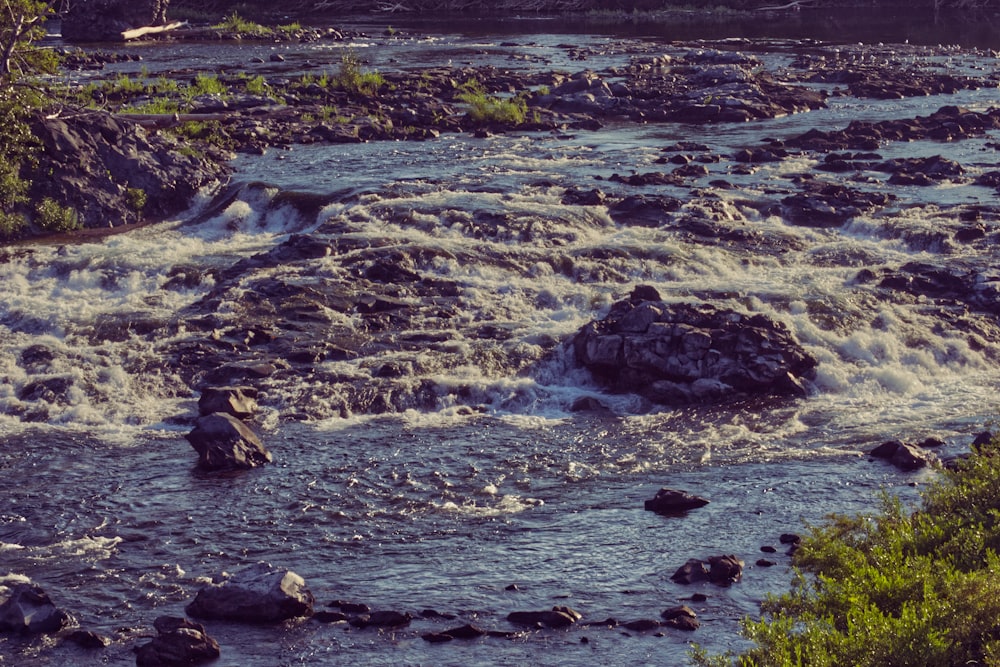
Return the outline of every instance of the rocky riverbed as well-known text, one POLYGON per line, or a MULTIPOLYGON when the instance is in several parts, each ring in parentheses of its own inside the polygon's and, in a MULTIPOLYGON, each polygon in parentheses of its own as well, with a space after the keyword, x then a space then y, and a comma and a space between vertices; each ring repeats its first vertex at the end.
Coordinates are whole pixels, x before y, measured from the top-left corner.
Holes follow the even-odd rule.
POLYGON ((440 62, 409 66, 440 46, 420 31, 323 30, 265 45, 217 34, 91 51, 67 78, 75 99, 102 107, 84 114, 64 113, 38 127, 47 147, 35 187, 74 205, 88 227, 115 229, 143 219, 162 223, 87 242, 27 243, 4 250, 0 403, 11 509, 0 514, 0 550, 11 557, 0 649, 29 665, 136 662, 222 656, 254 667, 285 659, 311 665, 346 656, 355 663, 527 661, 559 645, 564 664, 681 662, 691 637, 715 650, 737 646, 736 621, 788 578, 788 557, 803 519, 871 507, 879 486, 910 496, 937 463, 963 453, 993 411, 1000 338, 996 248, 998 170, 995 53, 969 48, 731 39, 708 41, 520 36, 457 40, 440 62), (242 624, 243 585, 281 609, 265 626, 242 624))

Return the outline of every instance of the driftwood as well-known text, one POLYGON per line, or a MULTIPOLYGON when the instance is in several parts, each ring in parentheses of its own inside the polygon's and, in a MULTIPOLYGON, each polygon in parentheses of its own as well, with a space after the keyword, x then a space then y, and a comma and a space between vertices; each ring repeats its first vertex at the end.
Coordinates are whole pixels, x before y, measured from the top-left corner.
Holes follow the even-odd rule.
POLYGON ((156 34, 174 30, 187 25, 187 21, 183 22, 175 22, 158 26, 146 26, 123 31, 121 35, 123 41, 128 41, 152 34, 156 34))
POLYGON ((797 11, 803 8, 808 8, 810 5, 808 0, 793 0, 793 1, 783 5, 777 6, 770 6, 758 7, 756 11, 775 11, 790 10, 797 11))
POLYGON ((120 113, 116 117, 134 122, 146 128, 159 129, 174 127, 182 123, 196 121, 220 121, 228 119, 232 114, 220 113, 151 114, 131 113, 120 113))

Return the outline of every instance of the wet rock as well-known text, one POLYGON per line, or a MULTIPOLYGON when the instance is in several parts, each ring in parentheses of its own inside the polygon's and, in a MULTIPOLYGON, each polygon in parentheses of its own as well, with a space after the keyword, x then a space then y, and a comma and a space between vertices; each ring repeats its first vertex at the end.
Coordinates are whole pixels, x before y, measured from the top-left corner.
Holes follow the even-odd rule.
POLYGON ((512 612, 507 616, 507 620, 512 623, 518 625, 555 628, 567 627, 574 624, 582 618, 581 614, 568 607, 562 606, 558 606, 546 611, 522 611, 512 612))
POLYGON ((685 605, 679 605, 664 610, 660 613, 663 621, 660 625, 686 631, 694 631, 700 627, 700 623, 697 619, 697 614, 689 607, 685 605))
POLYGON ((715 402, 747 395, 805 395, 802 380, 810 377, 816 363, 793 338, 784 325, 759 314, 750 316, 704 304, 671 304, 660 301, 642 301, 627 299, 614 304, 605 318, 583 326, 572 341, 577 361, 592 372, 594 377, 612 390, 639 394, 658 404, 675 404, 715 402))
POLYGON ((671 580, 681 584, 689 584, 701 581, 708 581, 717 585, 726 586, 741 581, 744 562, 732 555, 709 556, 707 562, 699 559, 690 559, 671 575, 671 580))
POLYGON ((640 632, 645 632, 660 628, 661 624, 659 621, 651 619, 640 619, 632 621, 626 622, 620 625, 629 630, 640 632))
POLYGON ((342 612, 338 612, 323 610, 313 614, 312 619, 318 622, 325 623, 335 623, 348 621, 350 617, 346 614, 342 612))
POLYGON ((253 431, 241 421, 231 415, 223 413, 215 413, 198 418, 195 429, 185 436, 189 442, 199 455, 198 466, 202 469, 211 471, 244 468, 252 468, 270 462, 272 458, 271 453, 267 450, 253 431))
POLYGON ((838 184, 807 182, 804 192, 786 197, 782 201, 782 212, 784 217, 794 224, 812 227, 835 227, 864 212, 869 212, 891 203, 892 196, 886 193, 870 192, 863 192, 838 184))
POLYGON ((761 558, 756 561, 756 565, 759 567, 771 567, 777 564, 770 560, 761 558))
POLYGON ((154 626, 158 633, 157 637, 136 649, 136 667, 182 667, 199 664, 213 660, 220 656, 220 647, 214 639, 208 636, 204 626, 183 618, 162 616, 154 620, 154 626))
POLYGON ((412 614, 405 612, 401 612, 390 610, 383 610, 361 615, 353 618, 349 621, 352 626, 361 628, 374 627, 379 628, 400 627, 409 625, 413 618, 412 614))
MULTIPOLYGON (((17 583, 6 592, 5 598, 0 605, 0 632, 9 632, 29 634, 54 633, 71 624, 74 620, 68 613, 56 607, 47 594, 42 588, 32 583, 17 583)), ((4 595, 4 590, 0 586, 0 595, 4 595)))
POLYGON ((896 440, 885 442, 873 449, 870 453, 872 457, 888 460, 893 465, 903 471, 913 471, 925 467, 935 461, 935 457, 929 452, 923 451, 919 447, 896 440))
POLYGON ((234 573, 227 581, 202 588, 186 609, 189 615, 200 618, 229 620, 259 623, 275 623, 311 615, 313 610, 314 598, 301 577, 293 572, 276 568, 266 563, 257 563, 234 573))
POLYGON ((77 630, 66 636, 66 641, 70 641, 85 649, 99 649, 107 647, 111 642, 108 638, 91 631, 77 630))
POLYGON ((620 200, 609 208, 609 213, 614 220, 620 224, 625 224, 646 227, 658 227, 673 219, 671 214, 679 210, 684 202, 671 196, 633 195, 620 200))
POLYGON ((216 413, 223 413, 231 415, 239 419, 246 419, 251 417, 256 413, 257 407, 256 398, 258 393, 255 388, 246 386, 232 386, 228 387, 212 387, 203 389, 198 403, 199 413, 204 416, 216 413))
POLYGON ((741 581, 744 562, 733 555, 722 555, 718 556, 709 557, 709 580, 713 583, 720 585, 727 585, 741 581))
POLYGON ((697 508, 707 505, 709 501, 701 497, 682 491, 665 488, 661 488, 652 499, 645 500, 644 509, 660 514, 669 515, 682 514, 688 510, 697 508))

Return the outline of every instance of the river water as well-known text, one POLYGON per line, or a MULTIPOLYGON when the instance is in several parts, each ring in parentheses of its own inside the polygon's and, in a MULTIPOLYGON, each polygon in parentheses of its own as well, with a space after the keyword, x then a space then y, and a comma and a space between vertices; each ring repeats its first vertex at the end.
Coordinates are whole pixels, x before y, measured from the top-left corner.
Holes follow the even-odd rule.
MULTIPOLYGON (((882 489, 912 501, 932 472, 904 473, 868 459, 865 452, 886 439, 942 438, 941 457, 958 455, 997 414, 999 339, 971 339, 925 303, 853 283, 858 270, 919 261, 971 267, 988 276, 999 268, 995 245, 943 245, 939 233, 964 205, 992 206, 994 190, 976 186, 896 187, 894 208, 831 230, 795 227, 739 203, 815 163, 804 158, 763 166, 750 175, 736 174, 730 161, 711 163, 703 184, 723 176, 738 187, 713 199, 716 210, 773 238, 792 238, 791 250, 704 244, 656 228, 619 226, 601 208, 562 205, 561 194, 570 186, 634 193, 605 179, 615 173, 653 170, 662 147, 681 140, 704 143, 723 156, 762 139, 844 126, 853 119, 911 118, 953 103, 984 111, 996 101, 997 89, 883 102, 836 96, 825 110, 737 126, 623 125, 570 134, 446 135, 434 141, 302 147, 236 159, 236 196, 213 208, 211 192, 185 218, 82 244, 21 245, 0 253, 0 578, 36 581, 85 628, 111 638, 109 648, 90 652, 55 638, 0 638, 0 665, 134 665, 133 647, 150 635, 157 615, 180 615, 203 582, 260 559, 302 574, 321 607, 338 599, 417 614, 410 627, 383 632, 307 621, 274 628, 210 622, 207 630, 223 646, 219 665, 664 665, 685 664, 691 641, 717 651, 742 647, 738 625, 768 593, 785 591, 792 575, 778 537, 829 515, 876 509, 882 489), (422 258, 418 271, 459 284, 461 308, 446 336, 416 330, 399 335, 429 342, 385 348, 371 358, 320 361, 312 377, 277 375, 262 382, 262 415, 255 425, 276 461, 239 475, 205 475, 194 470, 194 452, 183 438, 196 412, 197 394, 159 361, 163 349, 197 335, 180 326, 158 333, 109 330, 139 311, 146 321, 174 322, 213 288, 213 280, 166 288, 175 267, 223 267, 276 246, 293 233, 329 234, 331 220, 351 239, 422 258), (783 320, 820 366, 805 400, 657 410, 634 397, 603 394, 558 344, 642 282, 673 300, 700 300, 783 320), (696 633, 638 633, 597 625, 431 645, 419 636, 470 622, 489 630, 515 630, 505 619, 509 612, 571 605, 588 621, 653 619, 698 591, 708 600, 691 604, 703 625, 696 633), (436 404, 389 413, 345 412, 335 377, 367 378, 389 361, 438 386, 436 404), (728 588, 677 585, 668 578, 685 560, 734 553, 748 564, 742 582, 728 588), (684 517, 660 517, 642 508, 662 485, 687 490, 712 502, 684 517), (279 202, 291 192, 321 200, 311 217, 279 202), (569 406, 588 395, 610 408, 602 413, 574 413, 569 406), (779 546, 775 567, 756 566, 763 545, 779 546), (477 339, 484 325, 505 335, 477 339)), ((354 41, 372 68, 417 67, 449 60, 509 65, 511 54, 570 71, 583 69, 560 43, 594 47, 593 69, 616 64, 613 44, 625 39, 662 40, 664 52, 686 48, 653 34, 618 36, 598 27, 571 35, 536 22, 496 28, 422 29, 420 39, 354 41)), ((260 45, 137 46, 149 71, 215 63, 246 63, 260 45)), ((885 157, 945 154, 973 173, 996 168, 995 136, 946 145, 917 142, 883 147, 885 157)), ((928 62, 970 71, 996 66, 988 51, 955 49, 928 62)), ((281 47, 287 63, 335 61, 334 46, 281 47)), ((349 257, 319 258, 308 277, 339 275, 349 257)), ((645 189, 682 196, 692 210, 708 205, 693 190, 645 189)), ((761 44, 759 56, 775 68, 791 57, 761 44)))

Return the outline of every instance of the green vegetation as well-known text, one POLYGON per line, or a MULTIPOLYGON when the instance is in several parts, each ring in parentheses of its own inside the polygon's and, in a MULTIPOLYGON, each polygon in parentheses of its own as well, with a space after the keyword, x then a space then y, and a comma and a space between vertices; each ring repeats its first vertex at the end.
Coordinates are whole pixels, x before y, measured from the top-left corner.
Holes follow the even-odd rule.
POLYGON ((949 667, 957 665, 1000 665, 1000 468, 1000 438, 996 438, 953 470, 942 470, 940 479, 924 493, 920 510, 907 513, 898 501, 885 497, 881 513, 870 516, 834 517, 825 525, 812 529, 793 560, 800 570, 790 593, 768 599, 763 605, 764 619, 744 622, 744 634, 757 645, 740 656, 710 657, 696 650, 695 661, 702 665, 752 667, 844 667, 949 667))
POLYGON ((139 213, 147 206, 147 194, 143 189, 130 187, 126 189, 125 196, 126 203, 130 209, 138 213, 139 213))
POLYGON ((362 72, 360 59, 353 52, 349 51, 342 56, 339 70, 333 79, 333 85, 340 89, 357 94, 368 96, 374 96, 385 83, 384 77, 376 72, 362 72))
POLYGON ((243 35, 264 37, 272 33, 271 29, 258 23, 246 19, 242 17, 234 10, 231 14, 227 15, 221 22, 212 26, 213 28, 243 35))
POLYGON ((457 97, 462 101, 469 105, 468 114, 471 120, 480 123, 495 123, 519 125, 524 123, 527 118, 527 103, 525 98, 522 94, 511 98, 503 98, 493 95, 487 94, 482 84, 476 80, 470 79, 461 86, 461 91, 457 97))
POLYGON ((69 207, 63 206, 51 198, 45 198, 36 205, 34 222, 40 229, 51 232, 66 232, 80 229, 82 225, 76 211, 69 207))
POLYGON ((190 94, 194 96, 205 95, 225 95, 229 92, 227 87, 216 75, 198 74, 189 89, 190 94))

